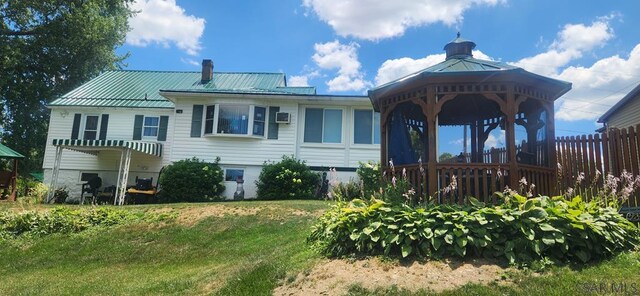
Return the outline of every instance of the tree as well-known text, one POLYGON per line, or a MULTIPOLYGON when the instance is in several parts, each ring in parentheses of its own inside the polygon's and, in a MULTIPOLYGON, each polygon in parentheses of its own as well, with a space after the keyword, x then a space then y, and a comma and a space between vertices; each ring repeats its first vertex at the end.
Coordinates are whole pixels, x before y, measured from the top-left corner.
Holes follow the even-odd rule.
POLYGON ((127 55, 117 55, 114 50, 124 42, 128 27, 127 20, 133 14, 128 5, 134 0, 24 0, 20 1, 0 0, 0 92, 0 122, 2 126, 2 142, 26 156, 25 161, 21 162, 21 171, 26 172, 41 169, 43 159, 49 115, 46 104, 51 101, 105 70, 119 68, 127 55))
POLYGON ((445 152, 441 154, 438 159, 439 161, 443 161, 448 160, 454 157, 451 153, 447 152, 445 152))

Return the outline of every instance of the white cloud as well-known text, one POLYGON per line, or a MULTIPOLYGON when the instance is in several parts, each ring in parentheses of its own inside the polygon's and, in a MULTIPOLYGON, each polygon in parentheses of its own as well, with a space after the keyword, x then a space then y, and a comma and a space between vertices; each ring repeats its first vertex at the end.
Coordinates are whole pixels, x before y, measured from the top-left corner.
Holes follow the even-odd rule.
POLYGON ((186 15, 184 9, 176 4, 176 0, 137 0, 131 4, 131 9, 139 12, 129 19, 129 23, 131 30, 127 35, 126 42, 131 45, 143 47, 155 43, 168 47, 173 44, 190 55, 197 55, 201 48, 200 39, 203 33, 205 25, 205 20, 191 15, 186 15))
MULTIPOLYGON (((449 144, 462 146, 464 143, 464 138, 460 138, 453 140, 449 141, 449 144)), ((467 143, 470 143, 470 137, 467 138, 467 143)))
POLYGON ((506 132, 503 130, 495 130, 488 134, 487 139, 484 144, 484 149, 487 150, 491 148, 498 148, 503 147, 505 146, 506 132))
POLYGON ((327 23, 341 36, 352 36, 363 39, 376 40, 404 35, 406 29, 440 22, 449 26, 461 23, 465 11, 475 5, 485 5, 492 6, 505 1, 499 0, 405 0, 399 1, 377 0, 356 0, 352 1, 336 0, 304 0, 303 4, 308 10, 312 10, 321 20, 327 23))
POLYGON ((631 51, 626 59, 617 55, 601 59, 589 67, 572 66, 565 69, 554 78, 572 82, 573 86, 572 90, 561 99, 556 102, 556 118, 567 121, 586 120, 593 120, 598 118, 636 86, 640 83, 640 44, 637 44, 631 51))
MULTIPOLYGON (((424 58, 414 59, 406 57, 386 61, 379 67, 375 80, 377 86, 403 77, 439 63, 445 60, 447 54, 441 53, 443 54, 437 54, 429 55, 424 58)), ((473 56, 479 59, 492 60, 491 58, 480 51, 473 51, 473 56)))
POLYGON ((337 70, 337 76, 327 82, 330 92, 343 91, 360 91, 371 86, 371 82, 364 80, 364 74, 361 70, 361 64, 358 59, 357 50, 359 45, 356 43, 343 44, 336 40, 335 41, 324 43, 318 43, 314 45, 315 52, 312 59, 321 70, 337 70))
POLYGON ((180 59, 183 63, 195 66, 200 66, 200 64, 199 62, 192 59, 186 58, 182 58, 180 59))
POLYGON ((524 58, 519 61, 511 64, 521 67, 531 72, 547 76, 556 76, 561 68, 566 66, 572 61, 582 57, 584 52, 588 52, 594 48, 604 46, 607 41, 614 37, 614 33, 608 22, 611 18, 600 18, 589 26, 582 24, 567 24, 563 28, 557 35, 557 37, 549 47, 547 51, 531 57, 524 58))
POLYGON ((564 26, 550 46, 547 51, 531 57, 524 58, 513 64, 535 73, 567 81, 572 83, 572 90, 556 102, 556 118, 564 121, 594 120, 598 118, 632 89, 640 82, 640 44, 636 45, 626 58, 617 55, 600 59, 589 66, 571 66, 572 62, 596 48, 605 46, 615 35, 608 22, 618 16, 616 14, 604 17, 600 17, 590 25, 580 24, 568 24, 564 26))
POLYGON ((289 76, 287 80, 287 85, 290 86, 309 86, 309 82, 308 81, 309 77, 305 75, 302 75, 298 76, 289 76))

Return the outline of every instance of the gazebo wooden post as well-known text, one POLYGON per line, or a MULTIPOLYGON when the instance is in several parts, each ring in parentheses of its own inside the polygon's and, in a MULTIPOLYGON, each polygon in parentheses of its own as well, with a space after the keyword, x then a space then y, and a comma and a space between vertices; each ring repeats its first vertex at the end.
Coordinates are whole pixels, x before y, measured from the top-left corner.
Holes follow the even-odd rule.
POLYGON ((548 166, 553 169, 552 180, 549 180, 550 192, 552 194, 557 194, 556 187, 558 175, 557 165, 558 163, 557 159, 557 155, 555 147, 555 128, 554 113, 552 112, 554 109, 554 102, 548 102, 546 108, 545 107, 547 119, 546 117, 547 124, 546 125, 547 130, 546 131, 548 158, 548 166))
POLYGON ((437 129, 436 123, 437 115, 435 111, 436 102, 437 100, 434 86, 427 86, 427 101, 428 111, 426 115, 427 123, 428 147, 429 155, 428 153, 427 170, 428 190, 427 195, 434 194, 438 190, 438 186, 437 182, 438 178, 436 165, 437 161, 437 147, 436 143, 437 139, 436 135, 437 129))
POLYGON ((509 170, 509 185, 514 188, 518 182, 519 178, 519 168, 516 156, 515 119, 517 108, 515 101, 515 97, 514 92, 513 85, 509 85, 508 87, 506 103, 507 108, 506 121, 506 132, 505 139, 507 143, 509 170))
POLYGON ((10 200, 13 201, 17 200, 16 199, 17 187, 17 170, 18 162, 17 158, 14 158, 13 160, 13 164, 11 180, 10 185, 12 189, 11 190, 10 200))
POLYGON ((388 122, 389 112, 382 112, 380 118, 381 127, 380 130, 381 134, 380 143, 380 159, 381 165, 382 167, 386 167, 388 165, 387 161, 388 145, 388 135, 387 131, 388 127, 387 124, 388 122))

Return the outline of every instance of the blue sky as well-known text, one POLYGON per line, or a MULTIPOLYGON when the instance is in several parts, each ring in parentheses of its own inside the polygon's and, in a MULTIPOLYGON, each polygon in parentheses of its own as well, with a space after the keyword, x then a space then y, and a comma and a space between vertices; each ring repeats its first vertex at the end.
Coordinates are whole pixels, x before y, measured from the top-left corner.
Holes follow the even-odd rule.
POLYGON ((640 34, 639 1, 570 1, 452 0, 395 1, 381 0, 339 0, 215 1, 138 0, 133 7, 141 12, 129 21, 133 30, 127 35, 127 43, 117 51, 132 54, 126 61, 127 69, 150 70, 199 70, 202 58, 214 59, 215 71, 266 72, 283 72, 287 74, 289 84, 316 86, 320 94, 365 94, 367 89, 442 61, 444 57, 443 45, 455 38, 456 31, 477 44, 475 56, 510 63, 539 74, 572 82, 574 88, 556 103, 556 135, 591 133, 598 127, 596 119, 640 82, 640 34))

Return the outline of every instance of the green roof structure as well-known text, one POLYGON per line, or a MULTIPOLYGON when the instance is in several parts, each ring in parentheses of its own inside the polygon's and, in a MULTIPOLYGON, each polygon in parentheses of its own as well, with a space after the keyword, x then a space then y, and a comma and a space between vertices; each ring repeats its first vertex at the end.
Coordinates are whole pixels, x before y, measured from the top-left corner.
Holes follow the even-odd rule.
POLYGON ((533 84, 541 83, 547 85, 547 90, 551 91, 557 97, 567 92, 571 87, 570 83, 529 72, 524 69, 501 62, 478 59, 473 57, 472 50, 477 46, 474 42, 461 38, 459 34, 457 38, 445 45, 446 59, 442 62, 401 78, 395 80, 379 86, 369 91, 369 96, 372 100, 376 109, 375 99, 384 96, 389 93, 404 87, 409 84, 419 81, 442 79, 448 79, 452 77, 473 76, 484 76, 496 78, 500 76, 518 75, 529 78, 533 84))
POLYGON ((0 158, 4 158, 17 159, 24 158, 24 156, 8 147, 4 145, 0 144, 0 158))
POLYGON ((138 108, 173 108, 175 104, 160 95, 160 91, 175 92, 233 93, 238 94, 278 94, 301 95, 316 95, 315 87, 287 87, 284 73, 253 73, 219 72, 214 73, 211 80, 207 81, 202 80, 201 72, 144 71, 120 70, 106 71, 93 79, 50 103, 49 106, 115 107, 138 108))

